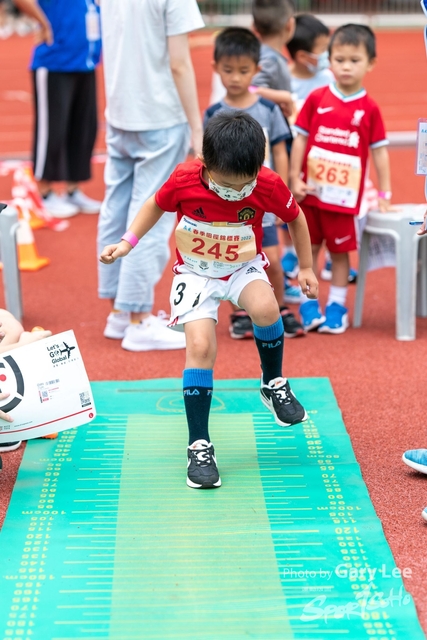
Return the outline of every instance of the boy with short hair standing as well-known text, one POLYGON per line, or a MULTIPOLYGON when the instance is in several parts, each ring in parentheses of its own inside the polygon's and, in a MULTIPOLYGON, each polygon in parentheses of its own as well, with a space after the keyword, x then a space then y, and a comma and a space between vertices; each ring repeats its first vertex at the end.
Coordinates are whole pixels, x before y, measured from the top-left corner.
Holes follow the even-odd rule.
MULTIPOLYGON (((265 165, 277 172, 286 184, 288 180, 288 155, 285 142, 292 134, 277 104, 260 97, 249 90, 253 77, 259 69, 260 42, 251 30, 239 27, 230 27, 222 31, 216 38, 214 53, 214 69, 219 75, 226 90, 224 99, 208 108, 205 113, 204 126, 217 114, 225 110, 245 110, 262 126, 266 139, 265 165)), ((306 334, 290 310, 284 305, 284 284, 280 258, 280 253, 275 214, 266 213, 263 220, 263 235, 262 248, 270 263, 267 273, 272 284, 279 306, 284 326, 285 337, 291 338, 306 334)), ((230 320, 230 336, 237 339, 253 336, 252 322, 245 311, 236 309, 230 320)))
MULTIPOLYGON (((296 20, 294 16, 295 8, 293 0, 253 0, 252 12, 254 28, 261 42, 260 71, 253 79, 253 84, 258 94, 278 104, 286 118, 293 117, 295 106, 291 91, 291 77, 287 58, 283 55, 283 50, 294 35, 296 20)), ((284 281, 285 301, 291 303, 300 303, 300 293, 299 288, 292 285, 287 277, 295 277, 298 272, 298 264, 295 250, 293 246, 287 230, 284 235, 285 250, 282 262, 284 274, 284 281)), ((291 149, 292 137, 286 141, 289 154, 291 149)))
POLYGON ((316 329, 321 333, 342 334, 348 327, 348 311, 345 305, 349 271, 349 252, 357 249, 357 235, 356 226, 363 189, 365 175, 370 149, 377 174, 379 186, 379 206, 382 211, 389 210, 391 196, 389 159, 384 125, 378 106, 367 94, 363 86, 363 78, 374 66, 376 57, 375 36, 369 27, 349 23, 337 29, 332 37, 329 49, 331 69, 336 79, 335 83, 316 90, 309 95, 295 123, 298 134, 293 143, 290 174, 292 191, 305 212, 310 232, 315 270, 320 247, 324 239, 332 260, 332 278, 328 301, 324 316, 317 301, 305 299, 300 308, 303 325, 307 331, 316 329))
POLYGON ((334 79, 330 66, 328 50, 330 39, 330 32, 328 27, 312 14, 300 14, 295 17, 295 30, 292 39, 286 44, 292 60, 290 66, 292 94, 296 102, 298 112, 311 91, 330 84, 334 79))
POLYGON ((295 8, 293 0, 254 0, 252 6, 253 26, 261 42, 260 61, 260 69, 253 81, 253 85, 257 88, 256 92, 260 95, 279 104, 286 118, 291 116, 294 108, 291 92, 291 78, 287 60, 283 53, 283 49, 292 37, 295 29, 295 20, 294 16, 295 8))
POLYGON ((215 488, 221 485, 213 446, 209 438, 208 423, 213 387, 213 368, 217 351, 215 329, 220 301, 229 300, 246 310, 254 323, 254 334, 262 367, 261 400, 273 414, 278 425, 287 426, 304 421, 307 417, 304 409, 292 393, 288 380, 282 377, 283 339, 283 325, 278 306, 265 272, 266 263, 261 248, 263 215, 267 209, 288 223, 300 261, 299 284, 309 298, 316 298, 318 284, 312 270, 312 259, 308 231, 304 215, 289 190, 278 175, 263 165, 265 156, 265 136, 261 126, 247 113, 240 111, 218 113, 207 123, 203 139, 203 156, 195 161, 178 165, 166 183, 143 205, 119 243, 104 247, 99 260, 110 265, 118 258, 126 256, 163 215, 164 211, 177 210, 178 224, 175 231, 177 251, 171 294, 171 327, 186 333, 186 363, 183 375, 184 400, 189 430, 187 485, 194 488, 215 488))

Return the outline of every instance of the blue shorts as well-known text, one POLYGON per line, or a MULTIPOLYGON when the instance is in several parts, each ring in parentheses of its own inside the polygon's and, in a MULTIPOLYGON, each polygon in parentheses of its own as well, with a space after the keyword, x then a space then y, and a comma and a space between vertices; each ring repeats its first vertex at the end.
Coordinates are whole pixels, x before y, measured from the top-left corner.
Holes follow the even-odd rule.
POLYGON ((279 245, 279 241, 277 227, 274 223, 273 225, 263 226, 263 232, 262 247, 267 247, 279 245))

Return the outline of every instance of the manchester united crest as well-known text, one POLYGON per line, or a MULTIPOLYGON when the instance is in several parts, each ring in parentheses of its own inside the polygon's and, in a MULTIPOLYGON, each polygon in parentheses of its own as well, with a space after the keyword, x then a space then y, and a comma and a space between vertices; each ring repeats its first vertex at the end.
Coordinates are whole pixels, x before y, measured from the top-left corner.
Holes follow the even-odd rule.
POLYGON ((254 218, 256 213, 255 209, 254 209, 250 207, 246 207, 237 212, 238 214, 238 221, 241 222, 247 221, 254 218))

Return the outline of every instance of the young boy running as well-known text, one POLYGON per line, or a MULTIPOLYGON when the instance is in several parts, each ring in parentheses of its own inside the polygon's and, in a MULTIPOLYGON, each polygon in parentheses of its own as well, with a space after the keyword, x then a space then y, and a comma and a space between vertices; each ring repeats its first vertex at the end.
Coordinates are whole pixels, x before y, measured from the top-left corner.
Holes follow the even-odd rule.
POLYGON ((288 380, 282 376, 283 338, 283 325, 277 302, 265 272, 267 262, 261 250, 263 215, 267 209, 288 223, 300 261, 299 283, 303 292, 312 299, 317 296, 318 284, 313 272, 309 236, 305 218, 289 190, 278 175, 263 165, 265 156, 265 136, 261 126, 247 113, 240 111, 219 113, 207 123, 203 139, 203 158, 178 165, 168 180, 143 206, 119 243, 105 247, 100 256, 102 263, 109 264, 126 255, 161 217, 165 211, 177 211, 178 223, 175 233, 177 252, 171 295, 171 327, 186 334, 186 361, 183 376, 184 401, 189 431, 187 485, 194 488, 212 488, 221 486, 213 445, 210 441, 208 423, 213 387, 213 368, 217 351, 215 329, 220 301, 229 300, 247 311, 253 321, 255 341, 260 355, 262 374, 260 394, 262 401, 273 414, 278 425, 287 426, 304 421, 307 414, 292 392, 288 380))
MULTIPOLYGON (((224 99, 208 108, 205 113, 204 126, 217 114, 225 110, 245 110, 262 126, 266 139, 266 152, 264 164, 277 172, 284 182, 288 182, 288 155, 285 141, 292 136, 288 125, 277 105, 257 95, 249 90, 253 77, 259 69, 260 50, 261 46, 256 36, 247 29, 239 27, 231 27, 222 31, 215 40, 214 59, 214 69, 219 75, 226 90, 224 99)), ((267 272, 280 308, 286 339, 305 335, 303 328, 290 311, 284 304, 284 281, 280 258, 280 249, 275 214, 266 213, 263 220, 263 233, 262 248, 267 256, 270 265, 267 272)), ((237 339, 253 336, 252 322, 246 312, 237 308, 231 316, 230 329, 230 336, 237 339)))
POLYGON ((320 247, 324 239, 332 260, 332 278, 328 301, 324 316, 317 301, 305 299, 300 308, 303 325, 307 331, 316 329, 322 333, 341 334, 348 328, 348 311, 345 305, 349 271, 349 252, 357 249, 356 226, 370 149, 378 177, 379 189, 379 206, 382 211, 389 210, 391 197, 389 159, 384 124, 378 107, 363 88, 364 77, 374 66, 376 57, 375 36, 369 27, 349 23, 337 29, 332 37, 329 49, 331 68, 337 82, 312 92, 304 104, 295 124, 298 134, 293 143, 291 155, 291 187, 297 201, 301 202, 309 227, 315 268, 320 247))

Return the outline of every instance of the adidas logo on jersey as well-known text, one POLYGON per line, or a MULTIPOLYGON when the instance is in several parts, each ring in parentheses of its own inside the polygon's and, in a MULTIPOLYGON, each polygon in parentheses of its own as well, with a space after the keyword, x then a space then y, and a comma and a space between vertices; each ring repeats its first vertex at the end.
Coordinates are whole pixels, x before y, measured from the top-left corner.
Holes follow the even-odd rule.
POLYGON ((206 216, 201 206, 200 208, 195 209, 192 213, 197 216, 202 218, 206 218, 206 216))
POLYGON ((256 268, 253 266, 252 266, 247 269, 246 274, 255 273, 260 273, 260 271, 256 268))

